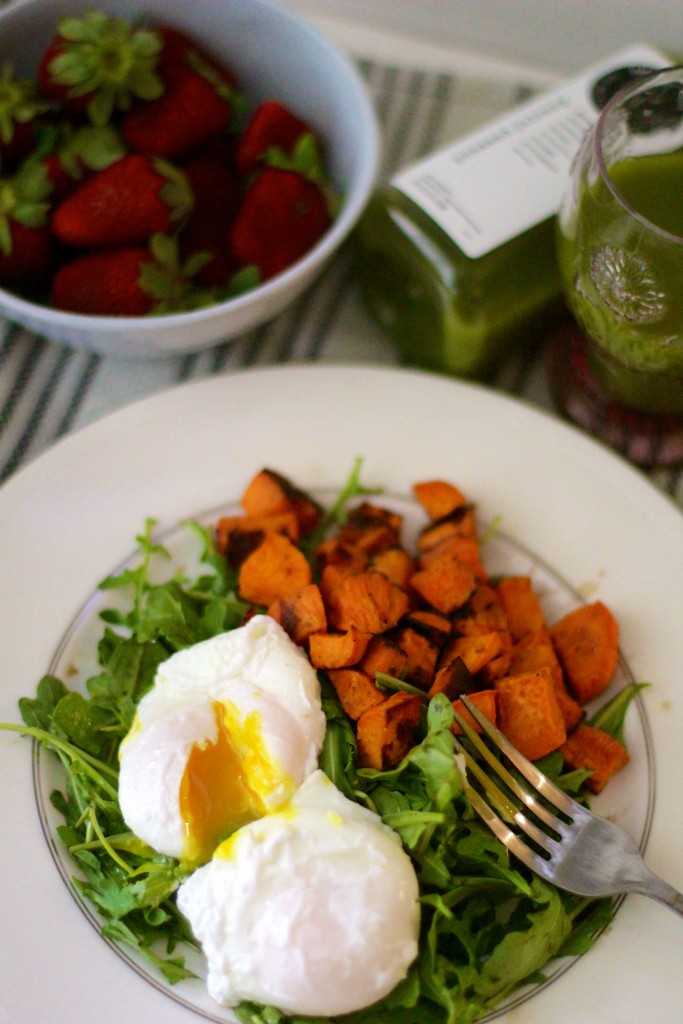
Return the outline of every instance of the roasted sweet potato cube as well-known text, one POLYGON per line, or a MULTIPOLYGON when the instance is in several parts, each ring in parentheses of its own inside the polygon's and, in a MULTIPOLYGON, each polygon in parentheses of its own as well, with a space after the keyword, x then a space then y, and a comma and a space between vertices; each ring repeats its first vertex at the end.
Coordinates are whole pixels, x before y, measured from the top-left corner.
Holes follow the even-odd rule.
POLYGON ((242 495, 242 506, 247 514, 260 516, 278 514, 284 512, 292 512, 296 515, 301 533, 306 535, 320 523, 322 512, 320 504, 305 491, 295 486, 284 476, 272 470, 265 468, 254 476, 242 495))
POLYGON ((514 675, 532 671, 545 667, 549 668, 552 674, 556 695, 568 732, 575 728, 583 717, 583 708, 569 693, 565 684, 563 671, 556 654, 550 633, 545 625, 538 629, 525 635, 512 649, 508 674, 514 675))
POLYGON ((432 633, 422 631, 411 625, 400 625, 391 632, 391 638, 403 652, 406 658, 405 677, 410 683, 426 691, 431 685, 440 651, 440 644, 435 639, 432 633))
POLYGON ((324 591, 329 622, 334 629, 344 631, 354 626, 364 633, 381 633, 395 625, 408 609, 409 601, 407 594, 388 580, 383 574, 373 570, 369 570, 364 572, 345 576, 328 594, 324 591))
POLYGON ((477 683, 461 657, 457 656, 449 658, 447 662, 441 665, 437 670, 428 691, 428 696, 431 700, 437 693, 443 693, 452 701, 456 700, 463 694, 471 694, 478 689, 477 683))
POLYGON ((398 691, 380 704, 370 708, 361 715, 357 723, 357 741, 359 762, 361 766, 384 770, 393 767, 404 757, 415 743, 416 732, 421 722, 421 700, 419 696, 398 691))
POLYGON ((349 511, 346 521, 339 531, 338 536, 343 543, 351 547, 356 547, 370 555, 400 545, 400 533, 403 521, 401 515, 367 502, 364 502, 349 511))
POLYGON ((362 571, 368 564, 368 557, 367 553, 343 543, 339 537, 331 537, 324 540, 315 548, 314 557, 318 568, 322 570, 329 565, 340 566, 354 572, 362 571))
POLYGON ((268 614, 279 623, 295 643, 303 645, 312 635, 327 629, 326 615, 321 593, 317 585, 311 582, 302 588, 288 592, 275 599, 268 608, 268 614))
POLYGON ((419 569, 426 569, 435 561, 447 559, 454 559, 471 570, 478 581, 488 582, 488 574, 481 560, 479 544, 476 539, 461 536, 454 534, 433 547, 420 553, 418 561, 419 569))
POLYGON ((309 642, 309 657, 314 667, 325 669, 334 669, 347 667, 355 665, 362 659, 371 638, 369 633, 362 632, 354 626, 342 633, 319 632, 311 636, 309 642))
POLYGON ((372 679, 377 671, 398 678, 402 678, 407 665, 407 660, 406 656, 397 643, 384 634, 378 634, 371 638, 359 663, 358 667, 367 673, 372 679))
POLYGON ((405 624, 413 626, 427 635, 433 635, 436 641, 442 644, 451 632, 451 622, 449 618, 436 612, 421 608, 411 610, 405 618, 405 624))
POLYGON ((327 609, 331 595, 344 579, 363 571, 340 564, 332 563, 324 566, 320 575, 318 583, 327 609))
POLYGON ((588 703, 605 690, 613 677, 618 661, 619 630, 617 622, 610 610, 600 601, 581 606, 570 612, 551 627, 551 636, 560 661, 563 666, 568 686, 572 694, 580 704, 588 703))
POLYGON ((264 516, 241 516, 221 517, 216 524, 216 546, 218 551, 224 555, 232 568, 238 568, 244 560, 263 540, 267 533, 276 532, 285 534, 294 542, 298 541, 299 533, 298 520, 293 513, 288 512, 276 515, 264 516))
POLYGON ((630 759, 625 747, 604 730, 590 726, 581 724, 570 734, 560 748, 566 765, 573 769, 590 769, 593 774, 584 784, 594 793, 599 793, 613 775, 621 769, 630 759))
POLYGON ((566 738, 566 729, 556 696, 551 671, 545 667, 537 671, 504 677, 496 681, 498 726, 504 734, 527 758, 534 761, 559 748, 566 738))
POLYGON ((563 679, 562 668, 556 654, 550 633, 546 626, 542 626, 537 629, 528 633, 512 646, 511 655, 510 674, 519 674, 545 667, 550 669, 555 679, 562 683, 563 679))
POLYGON ((533 589, 531 578, 527 575, 502 578, 497 584, 496 589, 501 601, 507 617, 509 631, 514 642, 520 640, 526 635, 542 628, 545 624, 545 619, 539 599, 533 589))
MULTIPOLYGON (((468 695, 469 700, 495 725, 497 724, 497 695, 494 689, 474 691, 468 695)), ((453 701, 453 708, 475 732, 481 733, 482 729, 476 722, 464 705, 461 699, 453 701)), ((454 734, 459 735, 463 732, 458 723, 454 722, 451 728, 454 734)))
POLYGON ((357 720, 370 708, 382 703, 387 700, 387 694, 379 689, 372 678, 366 673, 355 668, 343 668, 339 669, 328 670, 327 674, 334 688, 342 708, 351 719, 357 720))
POLYGON ((481 671, 486 664, 501 654, 504 649, 504 643, 503 634, 496 632, 490 632, 470 636, 453 638, 449 643, 442 654, 442 660, 445 664, 450 658, 461 657, 469 671, 474 675, 481 671))
POLYGON ((262 543, 245 560, 240 567, 238 579, 238 588, 241 598, 258 605, 270 606, 277 598, 290 592, 303 588, 312 582, 312 572, 309 564, 299 548, 287 537, 278 533, 267 534, 262 543))
POLYGON ((507 632, 507 618, 501 601, 494 587, 487 583, 478 583, 475 589, 464 605, 458 609, 457 613, 453 618, 453 632, 459 635, 472 635, 491 632, 507 632))
POLYGON ((493 686, 496 680, 506 675, 512 674, 510 667, 512 647, 512 642, 509 635, 505 630, 497 633, 500 639, 501 648, 499 654, 492 658, 479 670, 477 678, 482 687, 493 686))
POLYGON ((373 555, 370 560, 370 566, 384 575, 395 585, 407 590, 409 586, 411 577, 415 570, 415 561, 403 548, 394 546, 373 555))
POLYGON ((455 486, 439 479, 419 482, 414 484, 412 489, 416 499, 424 509, 431 520, 438 520, 448 515, 458 508, 467 504, 467 500, 463 493, 455 486))
POLYGON ((428 695, 432 697, 437 693, 445 693, 451 700, 455 700, 460 694, 477 688, 476 684, 468 687, 463 691, 463 682, 470 680, 495 658, 500 656, 503 650, 502 634, 496 632, 465 637, 457 637, 448 642, 441 655, 428 695), (466 668, 466 675, 463 676, 461 665, 466 668))
POLYGON ((472 507, 463 505, 459 507, 453 512, 442 518, 425 526, 418 535, 417 544, 418 552, 426 552, 438 544, 455 536, 468 539, 476 539, 477 535, 476 515, 472 507))
POLYGON ((476 580, 473 572, 452 554, 444 553, 442 557, 432 559, 428 565, 414 573, 411 579, 411 587, 430 605, 443 614, 450 614, 465 603, 475 588, 476 580))
POLYGON ((568 733, 576 728, 585 716, 584 709, 568 692, 564 686, 559 686, 555 683, 555 694, 568 733))

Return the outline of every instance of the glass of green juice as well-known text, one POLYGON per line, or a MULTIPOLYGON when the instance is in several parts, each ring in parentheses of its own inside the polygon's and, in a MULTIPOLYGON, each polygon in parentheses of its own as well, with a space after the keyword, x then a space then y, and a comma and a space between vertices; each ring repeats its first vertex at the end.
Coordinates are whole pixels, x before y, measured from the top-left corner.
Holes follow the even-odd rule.
POLYGON ((573 165, 571 180, 557 219, 557 257, 564 292, 573 320, 556 333, 550 348, 550 380, 557 405, 570 418, 636 462, 645 465, 671 465, 683 462, 683 66, 636 78, 613 97, 583 139, 573 165))

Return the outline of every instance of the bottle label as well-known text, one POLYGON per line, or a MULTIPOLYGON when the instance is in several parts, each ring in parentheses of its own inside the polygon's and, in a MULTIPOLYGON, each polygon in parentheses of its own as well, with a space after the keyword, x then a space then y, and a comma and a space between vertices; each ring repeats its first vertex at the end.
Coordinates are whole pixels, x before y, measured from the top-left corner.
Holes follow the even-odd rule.
POLYGON ((620 86, 636 74, 669 66, 672 60, 649 46, 634 46, 605 59, 582 73, 580 77, 528 101, 489 124, 397 174, 390 183, 418 205, 471 259, 480 257, 556 214, 568 181, 571 164, 584 132, 595 122, 602 107, 620 86))

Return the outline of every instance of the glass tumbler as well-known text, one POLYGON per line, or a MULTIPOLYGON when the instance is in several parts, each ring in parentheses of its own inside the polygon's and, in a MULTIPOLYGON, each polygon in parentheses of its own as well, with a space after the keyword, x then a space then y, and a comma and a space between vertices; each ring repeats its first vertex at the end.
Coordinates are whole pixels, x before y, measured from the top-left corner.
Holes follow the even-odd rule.
POLYGON ((571 419, 637 463, 652 466, 683 462, 683 66, 636 78, 613 97, 583 139, 573 165, 571 180, 557 219, 557 254, 564 293, 573 320, 556 333, 550 347, 550 381, 556 404, 571 419))

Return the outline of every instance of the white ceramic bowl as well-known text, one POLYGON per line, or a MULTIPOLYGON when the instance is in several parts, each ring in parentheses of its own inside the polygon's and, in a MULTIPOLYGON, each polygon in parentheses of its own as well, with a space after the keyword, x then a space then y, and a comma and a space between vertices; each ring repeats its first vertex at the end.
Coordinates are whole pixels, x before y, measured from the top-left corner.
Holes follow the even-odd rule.
POLYGON ((34 75, 42 52, 53 36, 59 16, 99 9, 129 18, 143 12, 185 30, 231 68, 250 103, 274 97, 291 106, 324 139, 327 167, 334 188, 345 198, 336 220, 319 242, 290 268, 244 295, 204 309, 181 314, 145 317, 102 317, 61 312, 20 298, 0 287, 0 313, 38 334, 71 346, 125 357, 156 357, 197 350, 235 337, 273 318, 313 282, 354 226, 367 201, 375 181, 379 154, 379 133, 374 112, 363 82, 352 63, 316 30, 291 12, 264 0, 15 0, 0 11, 0 67, 9 59, 21 75, 34 75))

